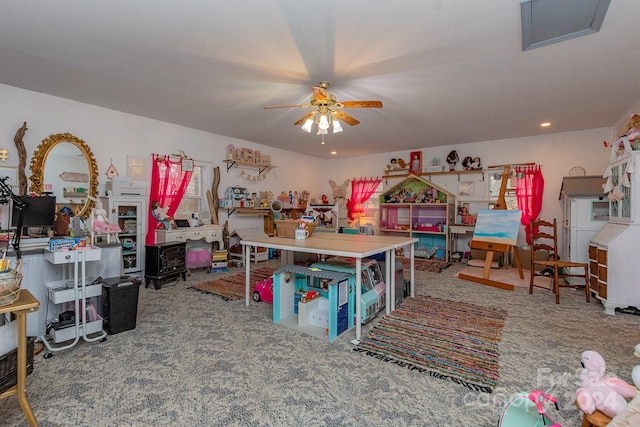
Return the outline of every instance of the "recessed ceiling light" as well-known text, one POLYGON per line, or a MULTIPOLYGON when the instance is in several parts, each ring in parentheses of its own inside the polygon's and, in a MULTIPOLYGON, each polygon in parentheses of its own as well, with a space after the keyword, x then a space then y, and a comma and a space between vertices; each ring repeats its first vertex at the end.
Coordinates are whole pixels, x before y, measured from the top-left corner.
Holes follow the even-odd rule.
POLYGON ((331 153, 329 154, 335 155, 338 153, 335 151, 331 151, 331 153))
POLYGON ((546 128, 544 127, 550 127, 552 123, 550 122, 542 122, 541 124, 540 122, 540 127, 546 128))

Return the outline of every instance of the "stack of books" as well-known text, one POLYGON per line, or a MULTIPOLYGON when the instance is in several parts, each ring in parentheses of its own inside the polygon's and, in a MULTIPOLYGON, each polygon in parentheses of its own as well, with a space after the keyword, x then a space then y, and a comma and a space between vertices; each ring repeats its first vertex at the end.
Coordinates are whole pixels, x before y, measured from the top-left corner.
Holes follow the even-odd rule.
POLYGON ((225 272, 229 271, 228 266, 228 250, 217 250, 213 252, 211 268, 210 272, 225 272))

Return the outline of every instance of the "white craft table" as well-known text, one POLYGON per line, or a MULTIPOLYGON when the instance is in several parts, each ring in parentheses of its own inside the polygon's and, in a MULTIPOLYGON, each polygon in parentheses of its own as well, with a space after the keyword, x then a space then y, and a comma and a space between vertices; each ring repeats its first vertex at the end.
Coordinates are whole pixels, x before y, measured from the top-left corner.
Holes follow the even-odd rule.
MULTIPOLYGON (((408 237, 397 237, 373 235, 362 235, 335 233, 315 233, 309 238, 302 240, 279 237, 271 237, 253 238, 241 241, 246 272, 246 306, 250 304, 250 247, 263 247, 296 252, 310 253, 324 255, 351 257, 356 258, 356 271, 360 271, 363 258, 384 252, 386 261, 386 277, 391 279, 386 281, 386 310, 387 314, 394 310, 395 296, 395 249, 406 246, 410 246, 410 289, 411 297, 414 297, 414 245, 419 239, 408 237)), ((361 339, 361 293, 356 291, 356 343, 361 339)), ((356 289, 361 289, 361 275, 356 273, 356 289)))

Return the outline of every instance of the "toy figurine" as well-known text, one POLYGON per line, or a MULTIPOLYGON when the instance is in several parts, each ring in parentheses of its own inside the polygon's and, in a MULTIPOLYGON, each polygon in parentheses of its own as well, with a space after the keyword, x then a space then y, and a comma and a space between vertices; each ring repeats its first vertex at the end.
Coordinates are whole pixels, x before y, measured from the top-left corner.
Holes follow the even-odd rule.
POLYGON ((165 228, 163 229, 170 230, 172 227, 174 218, 168 215, 167 210, 161 206, 159 201, 153 201, 152 204, 152 214, 157 221, 165 228))
POLYGON ((455 171, 456 169, 456 165, 459 160, 459 157, 457 151, 453 150, 448 155, 446 160, 449 165, 449 170, 451 171, 455 171))

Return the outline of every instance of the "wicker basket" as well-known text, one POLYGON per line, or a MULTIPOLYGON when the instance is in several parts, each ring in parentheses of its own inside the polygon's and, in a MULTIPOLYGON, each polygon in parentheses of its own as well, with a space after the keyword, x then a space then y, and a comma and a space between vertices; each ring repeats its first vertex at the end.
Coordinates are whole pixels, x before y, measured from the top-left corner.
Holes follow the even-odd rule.
POLYGON ((22 260, 20 259, 15 269, 0 273, 0 306, 8 305, 14 302, 17 297, 19 291, 22 278, 21 268, 22 270, 22 260))
MULTIPOLYGON (((294 220, 288 219, 290 220, 275 220, 276 230, 278 237, 295 238, 295 230, 299 225, 301 221, 294 220)), ((309 232, 309 238, 315 229, 317 224, 312 222, 305 222, 306 228, 309 232)))
MULTIPOLYGON (((1 357, 0 358, 0 394, 17 384, 17 348, 1 357)), ((30 336, 27 340, 27 376, 33 372, 34 350, 34 346, 35 338, 30 336)))

